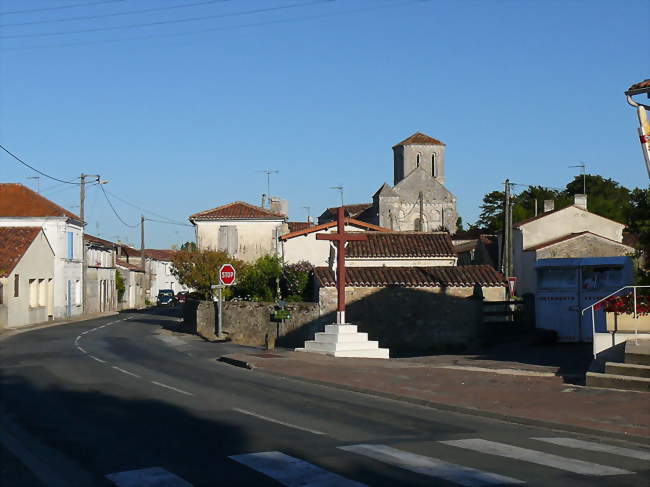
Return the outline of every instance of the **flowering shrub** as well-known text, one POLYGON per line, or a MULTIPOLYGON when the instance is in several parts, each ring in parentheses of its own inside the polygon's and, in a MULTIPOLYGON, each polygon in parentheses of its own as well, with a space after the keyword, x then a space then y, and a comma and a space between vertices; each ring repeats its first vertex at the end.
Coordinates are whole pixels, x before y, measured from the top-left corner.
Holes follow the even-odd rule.
POLYGON ((313 266, 308 262, 303 261, 293 264, 288 264, 283 267, 282 276, 282 281, 283 295, 286 296, 287 301, 311 301, 312 297, 312 290, 310 285, 312 281, 313 271, 313 266))
MULTIPOLYGON (((597 310, 603 310, 606 312, 612 312, 622 314, 634 314, 634 298, 633 293, 621 296, 613 296, 597 304, 594 308, 597 310)), ((650 314, 650 295, 642 295, 637 293, 636 304, 636 313, 639 315, 645 315, 650 314)))

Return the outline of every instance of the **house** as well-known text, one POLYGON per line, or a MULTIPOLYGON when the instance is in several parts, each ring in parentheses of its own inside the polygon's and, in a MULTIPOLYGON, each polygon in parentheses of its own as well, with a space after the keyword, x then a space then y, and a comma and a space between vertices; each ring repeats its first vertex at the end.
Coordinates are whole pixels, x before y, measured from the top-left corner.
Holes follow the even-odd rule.
POLYGON ((83 282, 82 256, 83 248, 83 223, 79 217, 21 184, 9 183, 1 183, 0 188, 0 227, 41 227, 54 253, 54 270, 52 308, 51 312, 54 319, 74 316, 82 314, 83 282))
MULTIPOLYGON (((372 203, 365 203, 359 204, 344 205, 344 217, 349 218, 358 219, 359 215, 361 215, 372 207, 372 203)), ((318 223, 319 225, 331 222, 337 220, 337 215, 338 207, 330 207, 325 210, 318 218, 318 223)))
MULTIPOLYGON (((316 239, 316 235, 320 233, 325 233, 336 232, 337 228, 337 221, 331 221, 326 223, 313 226, 308 226, 285 233, 279 237, 280 247, 280 254, 284 261, 289 264, 293 264, 302 261, 306 261, 315 266, 329 265, 331 246, 330 242, 316 239)), ((345 223, 345 232, 365 230, 384 232, 389 230, 361 221, 346 216, 345 223)))
POLYGON ((41 227, 0 227, 0 328, 15 328, 46 321, 53 318, 54 311, 54 279, 55 257, 52 247, 41 227))
POLYGON ((539 259, 564 258, 609 257, 630 255, 635 252, 633 248, 623 243, 623 231, 626 225, 587 211, 586 195, 575 195, 574 205, 555 210, 550 202, 545 202, 545 212, 516 224, 513 229, 513 271, 518 280, 517 286, 519 295, 536 292, 537 287, 536 264, 539 259))
POLYGON ((197 245, 199 250, 216 250, 226 252, 233 257, 248 262, 252 262, 263 255, 279 255, 281 250, 277 238, 282 234, 287 220, 287 215, 279 212, 260 207, 243 202, 234 202, 215 208, 190 215, 189 220, 195 227, 197 245))
POLYGON ((116 270, 120 274, 121 280, 124 286, 123 290, 118 289, 118 309, 139 309, 145 307, 148 298, 146 293, 147 289, 145 272, 145 268, 142 264, 141 251, 130 246, 120 243, 116 243, 116 249, 117 253, 116 258, 116 270))
POLYGON ((454 250, 458 258, 458 265, 481 265, 486 264, 498 269, 499 263, 499 236, 490 234, 483 234, 479 232, 462 231, 453 235, 452 242, 454 246, 454 250))
POLYGON ((116 269, 115 263, 116 259, 116 244, 106 240, 84 233, 84 247, 86 254, 86 276, 85 285, 86 313, 96 313, 113 311, 117 310, 116 269))
POLYGON ((180 284, 171 271, 172 265, 172 260, 177 251, 170 249, 145 249, 148 287, 150 299, 153 301, 157 296, 160 289, 171 289, 176 293, 180 291, 189 291, 189 288, 180 284))

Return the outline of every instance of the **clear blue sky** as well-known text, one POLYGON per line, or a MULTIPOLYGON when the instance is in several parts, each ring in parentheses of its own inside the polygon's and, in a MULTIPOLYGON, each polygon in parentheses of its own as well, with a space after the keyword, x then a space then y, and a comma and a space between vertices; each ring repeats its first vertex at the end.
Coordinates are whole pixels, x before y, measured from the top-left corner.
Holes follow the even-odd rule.
MULTIPOLYGON (((291 219, 305 220, 304 206, 311 206, 313 216, 338 203, 338 194, 329 186, 345 185, 345 203, 367 202, 384 181, 392 184, 392 145, 418 130, 445 142, 447 187, 457 196, 459 211, 465 222, 475 221, 484 193, 501 188, 503 180, 561 188, 580 170, 567 167, 585 160, 588 172, 617 180, 626 187, 646 186, 648 181, 636 133, 637 117, 622 95, 626 87, 650 76, 649 1, 538 1, 248 0, 213 2, 197 0, 0 0, 0 142, 28 163, 63 180, 85 173, 98 173, 110 181, 104 189, 130 202, 183 223, 193 213, 237 200, 259 204, 267 176, 257 171, 269 168, 281 171, 271 179, 271 193, 289 199, 291 219), (121 15, 107 15, 149 9, 159 10, 121 15), (95 15, 97 19, 61 20, 95 15)), ((116 219, 96 186, 88 190, 88 231, 115 240, 118 236, 139 246, 139 230, 127 228, 116 219)), ((165 248, 194 238, 192 228, 149 222, 147 247, 165 248)), ((78 211, 78 187, 40 179, 42 193, 73 211, 78 211)), ((33 173, 3 153, 0 157, 0 180, 37 186, 33 173)), ((114 199, 117 210, 128 223, 137 224, 141 211, 114 199)))

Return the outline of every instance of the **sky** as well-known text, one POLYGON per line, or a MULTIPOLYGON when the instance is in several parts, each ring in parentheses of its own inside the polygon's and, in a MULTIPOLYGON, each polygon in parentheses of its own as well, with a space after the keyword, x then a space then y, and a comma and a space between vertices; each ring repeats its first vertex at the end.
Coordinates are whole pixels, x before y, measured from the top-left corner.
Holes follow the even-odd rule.
MULTIPOLYGON (((588 173, 610 178, 629 188, 648 186, 648 178, 638 140, 636 115, 622 94, 630 85, 650 77, 649 1, 463 0, 0 0, 0 144, 24 161, 54 178, 76 181, 81 173, 98 174, 107 184, 87 186, 86 206, 87 233, 140 246, 139 219, 144 213, 147 248, 167 248, 195 238, 187 216, 237 200, 259 205, 267 187, 266 169, 280 171, 270 176, 270 194, 289 200, 290 219, 304 222, 308 210, 313 217, 341 201, 335 186, 343 186, 345 204, 369 202, 383 182, 393 183, 392 146, 418 130, 446 143, 446 186, 457 198, 457 208, 465 223, 476 221, 484 194, 501 189, 506 178, 517 183, 563 188, 581 169, 568 167, 585 162, 588 173)), ((79 210, 79 186, 42 178, 4 152, 0 154, 0 181, 24 183, 77 214, 79 210)))

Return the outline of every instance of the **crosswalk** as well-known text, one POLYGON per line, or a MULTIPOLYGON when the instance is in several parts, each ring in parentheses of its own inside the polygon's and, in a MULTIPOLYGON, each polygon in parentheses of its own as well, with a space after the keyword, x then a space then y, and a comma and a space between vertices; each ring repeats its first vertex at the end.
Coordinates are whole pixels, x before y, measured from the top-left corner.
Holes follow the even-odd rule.
MULTIPOLYGON (((398 472, 407 471, 429 479, 466 487, 478 487, 524 485, 536 479, 534 474, 529 474, 526 465, 547 469, 550 476, 554 472, 574 474, 569 479, 577 479, 576 475, 589 479, 587 485, 596 485, 597 478, 612 479, 632 479, 627 485, 642 485, 650 469, 650 450, 618 446, 566 437, 535 437, 524 439, 526 446, 537 443, 541 446, 539 450, 518 445, 478 438, 470 438, 429 442, 427 451, 439 452, 441 457, 425 455, 383 444, 358 444, 337 446, 329 457, 329 466, 336 462, 336 455, 349 455, 342 464, 349 464, 356 459, 379 463, 398 472), (472 461, 484 466, 486 461, 480 462, 481 455, 485 458, 505 457, 506 462, 489 462, 490 471, 471 465, 472 461), (570 457, 572 453, 579 455, 595 451, 600 463, 570 457), (454 459, 463 458, 458 464, 448 461, 450 454, 454 459), (499 472, 498 469, 507 469, 515 473, 515 478, 508 472, 499 472), (555 453, 543 451, 550 446, 555 453), (514 464, 524 468, 511 469, 514 464), (625 469, 618 465, 622 460, 625 469), (519 478, 528 475, 534 478, 519 478)), ((324 467, 279 451, 266 451, 232 455, 227 458, 286 487, 362 487, 366 485, 362 479, 349 478, 340 472, 333 472, 324 467)), ((191 483, 159 467, 155 468, 120 472, 105 476, 119 487, 128 487, 135 485, 144 487, 167 486, 189 487, 191 483)), ((559 482, 547 485, 563 485, 559 482)))

